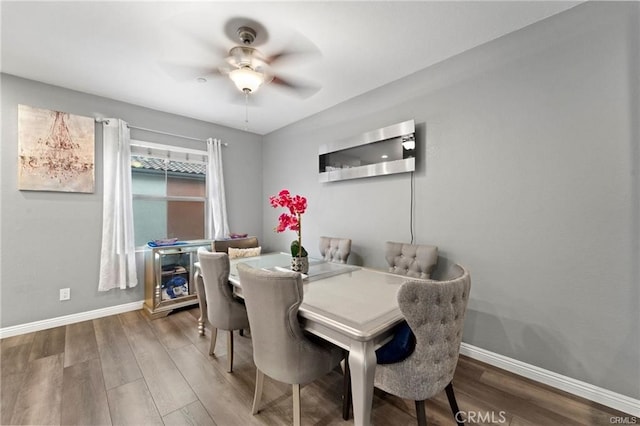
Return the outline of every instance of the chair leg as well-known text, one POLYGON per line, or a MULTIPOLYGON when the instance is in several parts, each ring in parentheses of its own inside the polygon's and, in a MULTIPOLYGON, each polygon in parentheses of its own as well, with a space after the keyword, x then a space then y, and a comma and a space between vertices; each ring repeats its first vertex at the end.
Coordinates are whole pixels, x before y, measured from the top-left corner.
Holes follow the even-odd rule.
POLYGON ((427 426, 426 411, 425 406, 425 402, 426 401, 423 400, 419 401, 415 401, 416 414, 417 418, 418 426, 427 426))
POLYGON ((228 334, 227 347, 228 369, 226 370, 230 373, 232 372, 233 364, 233 330, 229 330, 228 334))
POLYGON ((294 426, 301 426, 301 414, 300 391, 300 384, 292 384, 293 393, 293 422, 294 426))
POLYGON ((209 352, 209 355, 213 356, 214 354, 217 337, 217 328, 213 327, 212 326, 211 333, 211 340, 209 352))
POLYGON ((264 380, 264 374, 260 370, 256 368, 256 382, 255 386, 254 399, 252 409, 253 416, 259 412, 259 407, 261 400, 263 386, 264 380))
POLYGON ((458 426, 464 426, 464 423, 460 419, 458 415, 460 411, 458 407, 453 388, 452 382, 450 382, 445 389, 448 400, 456 422, 458 426))
POLYGON ((348 357, 348 351, 344 361, 343 394, 343 420, 349 420, 350 416, 350 411, 352 403, 350 371, 348 357))

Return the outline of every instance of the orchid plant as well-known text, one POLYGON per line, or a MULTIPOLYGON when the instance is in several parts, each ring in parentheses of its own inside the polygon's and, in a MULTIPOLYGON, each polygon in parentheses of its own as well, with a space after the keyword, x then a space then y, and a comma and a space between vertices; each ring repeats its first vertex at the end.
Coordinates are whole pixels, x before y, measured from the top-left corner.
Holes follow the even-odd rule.
POLYGON ((275 196, 271 196, 269 199, 271 206, 275 208, 283 207, 289 210, 289 213, 282 213, 279 217, 278 225, 274 230, 279 233, 288 230, 296 231, 298 238, 291 243, 291 251, 292 257, 307 257, 308 254, 301 243, 301 215, 306 212, 307 204, 307 199, 299 195, 292 196, 287 189, 283 189, 275 196))

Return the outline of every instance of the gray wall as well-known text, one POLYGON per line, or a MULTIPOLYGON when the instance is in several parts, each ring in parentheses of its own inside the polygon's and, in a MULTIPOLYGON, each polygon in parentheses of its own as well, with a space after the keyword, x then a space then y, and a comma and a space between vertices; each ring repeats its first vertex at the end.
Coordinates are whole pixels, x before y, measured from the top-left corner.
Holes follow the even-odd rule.
POLYGON ((319 235, 352 237, 353 263, 384 268, 384 241, 410 241, 410 174, 319 184, 318 179, 318 146, 411 118, 416 120, 420 153, 415 179, 415 242, 439 245, 444 260, 461 262, 471 270, 472 290, 464 337, 466 343, 635 398, 640 398, 639 279, 639 177, 639 3, 595 3, 589 2, 280 130, 265 136, 263 212, 266 243, 284 251, 295 235, 270 233, 280 212, 268 206, 267 197, 284 187, 308 197, 310 210, 303 217, 303 245, 316 256, 319 235))
MULTIPOLYGON (((81 115, 121 118, 132 125, 200 138, 217 137, 230 144, 223 151, 224 171, 230 227, 232 231, 249 233, 261 237, 261 205, 262 153, 261 136, 191 119, 2 74, 1 79, 2 106, 1 183, 1 238, 0 327, 7 327, 143 300, 143 285, 125 290, 97 291, 102 222, 102 125, 96 125, 96 191, 92 194, 17 191, 17 105, 22 104, 81 115), (71 300, 59 302, 59 288, 71 287, 71 300)), ((203 149, 203 144, 131 129, 131 138, 203 149)))

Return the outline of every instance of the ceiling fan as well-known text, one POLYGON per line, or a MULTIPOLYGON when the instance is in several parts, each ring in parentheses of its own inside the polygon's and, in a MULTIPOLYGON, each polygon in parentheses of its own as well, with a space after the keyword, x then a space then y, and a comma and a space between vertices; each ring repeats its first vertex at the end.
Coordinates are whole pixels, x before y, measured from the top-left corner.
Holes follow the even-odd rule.
POLYGON ((254 93, 262 85, 273 81, 274 76, 269 68, 269 63, 266 57, 259 51, 251 46, 254 42, 256 37, 256 32, 251 27, 243 26, 237 29, 238 36, 243 45, 230 48, 229 55, 226 59, 227 65, 219 67, 219 71, 229 77, 240 91, 246 94, 254 93))
POLYGON ((284 58, 307 52, 293 51, 283 51, 267 57, 254 46, 259 37, 265 38, 267 34, 258 34, 255 28, 260 24, 251 25, 250 23, 239 26, 236 31, 236 35, 241 44, 231 48, 222 65, 218 67, 216 74, 225 75, 232 81, 237 89, 246 95, 253 94, 261 87, 268 84, 289 89, 303 98, 310 96, 319 90, 318 86, 285 78, 276 74, 273 66, 276 62, 284 58))
POLYGON ((245 129, 248 129, 249 95, 254 95, 261 87, 269 85, 273 87, 287 89, 285 93, 303 99, 308 98, 320 90, 320 86, 310 83, 303 78, 295 77, 285 77, 279 72, 274 71, 294 61, 307 60, 320 54, 318 48, 301 34, 296 34, 287 45, 287 48, 269 56, 264 55, 257 47, 265 44, 269 37, 267 30, 259 23, 248 18, 236 17, 227 21, 224 27, 224 33, 231 40, 239 40, 228 51, 220 49, 209 41, 191 34, 191 38, 210 51, 218 52, 219 59, 214 67, 210 65, 182 65, 164 62, 161 67, 170 75, 182 81, 194 79, 201 83, 205 83, 212 77, 223 77, 228 78, 242 95, 245 108, 245 129))

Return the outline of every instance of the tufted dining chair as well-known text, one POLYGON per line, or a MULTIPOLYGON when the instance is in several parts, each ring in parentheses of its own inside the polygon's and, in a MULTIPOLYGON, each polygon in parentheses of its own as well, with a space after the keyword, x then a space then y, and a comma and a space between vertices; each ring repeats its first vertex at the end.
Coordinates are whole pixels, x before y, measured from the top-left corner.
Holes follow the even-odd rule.
POLYGON ((338 263, 346 263, 350 253, 351 247, 351 239, 321 236, 319 247, 322 258, 326 261, 338 263))
POLYGON ((208 321, 214 328, 211 333, 211 340, 209 354, 214 355, 218 329, 228 331, 227 348, 228 372, 232 372, 233 364, 233 331, 248 328, 249 322, 245 306, 234 297, 232 288, 228 281, 230 268, 228 255, 224 253, 211 252, 203 247, 198 250, 198 257, 200 264, 201 275, 204 285, 208 321))
POLYGON ((405 282, 399 289, 397 297, 400 309, 416 338, 415 351, 401 362, 391 364, 377 365, 375 375, 375 386, 384 391, 402 398, 414 400, 418 422, 420 426, 426 425, 425 400, 430 399, 444 389, 456 421, 460 426, 462 423, 457 415, 459 411, 454 392, 452 381, 458 360, 463 328, 463 324, 470 291, 470 276, 468 271, 462 266, 456 264, 451 266, 442 281, 429 280, 420 282, 416 281, 405 282))
POLYGON ((414 278, 428 279, 435 268, 438 258, 438 246, 409 244, 395 242, 387 242, 385 249, 385 257, 389 266, 389 272, 414 278))
POLYGON ((256 367, 256 382, 252 413, 258 413, 261 400, 264 374, 280 382, 291 384, 293 388, 293 405, 294 425, 300 425, 301 418, 300 399, 300 385, 311 382, 332 371, 340 362, 343 357, 342 349, 320 339, 312 339, 303 333, 298 318, 298 309, 303 300, 303 287, 301 275, 295 272, 273 272, 254 268, 242 263, 237 266, 252 333, 253 356, 256 367))
MULTIPOLYGON (((259 255, 261 251, 258 238, 254 236, 238 238, 232 238, 220 240, 214 240, 211 247, 213 252, 223 252, 229 254, 229 259, 233 259, 239 257, 247 257, 259 255)), ((239 333, 242 337, 244 334, 244 330, 240 329, 239 333)))
POLYGON ((212 246, 212 251, 217 252, 221 252, 228 253, 228 248, 236 248, 240 249, 255 248, 259 246, 259 242, 257 237, 247 237, 245 238, 227 239, 221 240, 217 240, 213 241, 212 246))

